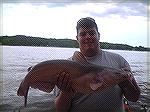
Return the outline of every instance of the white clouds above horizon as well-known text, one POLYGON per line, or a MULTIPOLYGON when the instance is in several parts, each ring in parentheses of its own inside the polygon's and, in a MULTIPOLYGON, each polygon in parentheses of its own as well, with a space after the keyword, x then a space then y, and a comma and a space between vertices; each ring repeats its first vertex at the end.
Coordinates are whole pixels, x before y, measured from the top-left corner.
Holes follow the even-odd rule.
POLYGON ((73 3, 67 4, 43 3, 38 4, 34 3, 18 3, 12 4, 3 4, 3 26, 2 24, 3 29, 1 35, 22 35, 35 36, 47 38, 64 38, 75 39, 76 33, 76 23, 81 17, 85 17, 89 16, 94 18, 99 26, 99 30, 101 34, 101 41, 105 42, 118 43, 126 44, 134 46, 147 46, 147 9, 145 5, 141 3, 130 3, 126 4, 112 3, 73 3), (134 9, 133 7, 141 9, 134 9))

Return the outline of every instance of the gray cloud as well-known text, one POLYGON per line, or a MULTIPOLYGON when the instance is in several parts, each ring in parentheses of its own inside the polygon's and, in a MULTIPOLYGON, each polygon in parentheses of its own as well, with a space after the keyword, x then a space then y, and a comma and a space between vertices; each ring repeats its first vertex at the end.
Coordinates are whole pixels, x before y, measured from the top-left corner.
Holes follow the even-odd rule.
POLYGON ((101 17, 107 17, 111 15, 118 15, 124 18, 128 16, 140 16, 147 17, 147 13, 148 9, 147 8, 147 4, 143 3, 116 3, 116 7, 115 7, 110 8, 109 6, 107 10, 106 8, 106 11, 102 13, 94 12, 93 11, 89 12, 91 15, 101 17))
MULTIPOLYGON (((116 7, 115 7, 110 8, 109 6, 107 10, 106 8, 106 11, 102 13, 98 13, 98 11, 94 12, 95 11, 90 11, 88 10, 83 12, 85 12, 89 13, 93 16, 103 17, 107 17, 111 15, 119 15, 119 16, 124 18, 128 16, 140 16, 147 17, 147 13, 148 9, 147 8, 148 4, 148 0, 133 0, 135 1, 127 0, 103 0, 99 1, 97 0, 93 0, 93 2, 98 3, 104 3, 108 2, 111 3, 115 3, 116 5, 116 7)), ((36 2, 32 0, 6 0, 2 1, 5 3, 6 2, 17 2, 15 3, 21 2, 32 3, 32 5, 37 5, 37 6, 42 4, 43 3, 47 5, 47 7, 66 7, 68 5, 76 4, 81 3, 70 2, 73 0, 62 0, 62 2, 59 1, 61 0, 56 0, 54 3, 54 0, 37 0, 36 2), (69 2, 66 2, 67 1, 69 2)), ((80 0, 82 1, 86 1, 86 3, 90 2, 92 0, 80 0)), ((85 3, 83 2, 82 2, 83 4, 85 3)))
POLYGON ((106 3, 115 3, 113 2, 118 3, 140 3, 138 2, 145 4, 149 3, 148 2, 148 0, 2 0, 3 3, 85 3, 83 2, 88 3, 88 2, 91 3, 91 2, 98 3, 103 3, 101 2, 106 3))
MULTIPOLYGON (((116 6, 119 6, 121 8, 122 12, 125 12, 123 13, 127 15, 140 16, 147 16, 147 10, 148 12, 147 5, 149 4, 141 3, 127 3, 123 4, 123 2, 121 5, 121 3, 116 6)), ((121 12, 120 13, 121 15, 121 12)))
POLYGON ((51 8, 56 7, 64 7, 68 5, 69 4, 63 3, 32 3, 33 6, 38 6, 43 4, 46 5, 46 6, 51 8))

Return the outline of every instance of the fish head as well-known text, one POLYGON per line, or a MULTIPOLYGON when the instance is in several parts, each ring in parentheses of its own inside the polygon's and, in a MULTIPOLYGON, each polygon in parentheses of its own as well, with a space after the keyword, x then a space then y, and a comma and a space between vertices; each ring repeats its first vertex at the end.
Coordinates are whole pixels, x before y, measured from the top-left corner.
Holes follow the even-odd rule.
POLYGON ((92 90, 90 86, 90 82, 92 82, 94 77, 95 77, 95 73, 94 72, 91 72, 87 73, 78 78, 73 79, 72 82, 72 89, 77 92, 86 93, 84 94, 91 92, 92 90))

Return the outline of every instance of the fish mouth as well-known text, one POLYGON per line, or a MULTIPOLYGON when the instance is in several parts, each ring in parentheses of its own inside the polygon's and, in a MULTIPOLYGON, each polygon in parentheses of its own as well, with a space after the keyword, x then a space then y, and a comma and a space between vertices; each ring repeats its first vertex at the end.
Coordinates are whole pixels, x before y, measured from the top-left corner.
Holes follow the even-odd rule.
POLYGON ((103 82, 99 82, 97 83, 90 83, 90 87, 94 92, 96 90, 103 85, 103 82))
POLYGON ((91 83, 90 84, 90 88, 95 91, 96 90, 103 85, 103 81, 104 82, 102 78, 95 77, 97 78, 93 79, 91 83))

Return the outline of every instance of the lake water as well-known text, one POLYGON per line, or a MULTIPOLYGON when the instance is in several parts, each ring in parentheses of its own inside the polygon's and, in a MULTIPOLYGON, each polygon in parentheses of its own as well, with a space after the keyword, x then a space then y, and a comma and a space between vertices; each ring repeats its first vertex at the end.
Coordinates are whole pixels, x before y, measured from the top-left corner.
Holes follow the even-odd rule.
MULTIPOLYGON (((66 48, 46 47, 36 47, 18 46, 2 46, 2 62, 3 62, 0 70, 1 76, 1 82, 0 80, 2 91, 1 97, 3 98, 3 104, 6 100, 4 99, 6 99, 10 100, 11 98, 18 97, 16 93, 20 83, 27 73, 27 68, 30 66, 32 66, 42 61, 53 59, 66 59, 72 56, 74 52, 75 51, 79 51, 79 49, 77 48, 66 48)), ((148 77, 149 71, 150 61, 148 58, 148 52, 131 51, 113 50, 106 50, 108 51, 117 53, 124 57, 129 63, 130 64, 135 77, 137 81, 143 90, 147 90, 145 89, 147 86, 147 82, 150 82, 150 78, 148 77)), ((29 92, 29 96, 37 96, 48 95, 48 93, 42 92, 38 90, 32 89, 29 92)))

